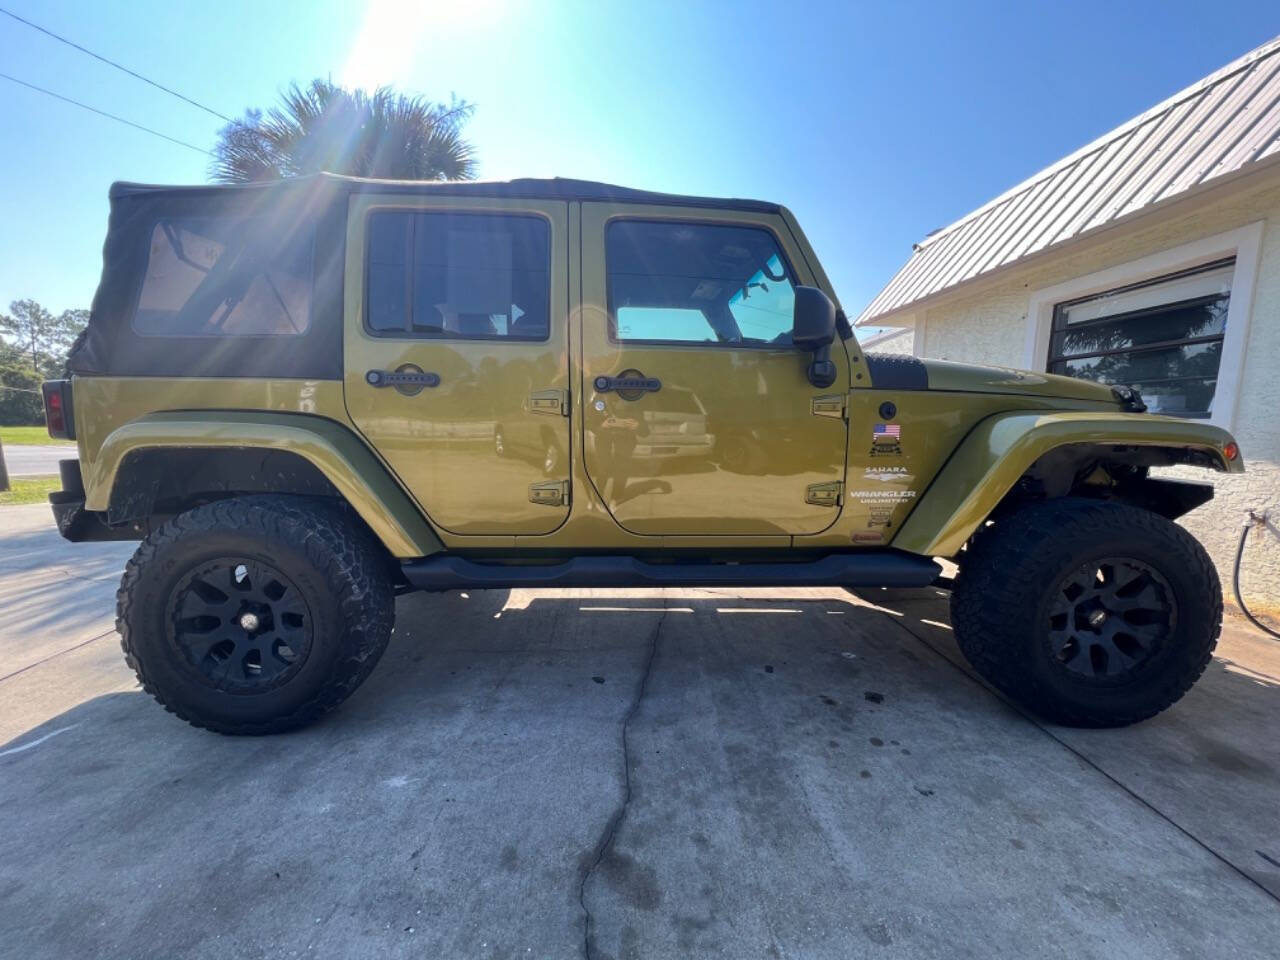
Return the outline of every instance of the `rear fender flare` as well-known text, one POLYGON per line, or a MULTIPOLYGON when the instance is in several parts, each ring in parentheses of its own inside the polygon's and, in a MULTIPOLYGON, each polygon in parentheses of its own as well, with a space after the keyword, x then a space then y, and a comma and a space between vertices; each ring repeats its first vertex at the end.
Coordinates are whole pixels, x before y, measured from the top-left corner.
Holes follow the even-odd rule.
POLYGON ((368 447, 352 431, 335 421, 311 415, 273 412, 199 411, 152 413, 124 424, 108 435, 92 460, 81 461, 88 511, 107 511, 122 464, 131 453, 166 449, 220 448, 278 450, 298 455, 318 469, 396 558, 422 557, 443 550, 441 542, 417 506, 368 447))

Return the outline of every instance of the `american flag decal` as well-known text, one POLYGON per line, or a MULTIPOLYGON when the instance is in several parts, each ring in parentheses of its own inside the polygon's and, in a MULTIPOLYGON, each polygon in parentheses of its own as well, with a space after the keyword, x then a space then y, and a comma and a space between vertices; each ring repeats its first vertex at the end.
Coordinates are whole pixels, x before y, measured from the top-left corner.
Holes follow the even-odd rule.
POLYGON ((900 434, 901 428, 899 424, 875 424, 873 428, 873 442, 896 443, 900 441, 900 434))

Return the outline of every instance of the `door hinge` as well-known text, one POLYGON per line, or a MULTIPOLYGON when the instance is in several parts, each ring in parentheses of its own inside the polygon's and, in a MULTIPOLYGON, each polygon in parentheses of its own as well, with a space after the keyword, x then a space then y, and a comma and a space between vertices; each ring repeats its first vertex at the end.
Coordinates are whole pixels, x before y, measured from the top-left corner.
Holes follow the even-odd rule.
POLYGON ((529 409, 532 413, 556 416, 569 416, 569 401, 568 392, 560 389, 546 389, 531 393, 529 399, 529 409))
POLYGON ((837 394, 812 397, 811 409, 812 415, 840 419, 847 419, 847 394, 837 394))
POLYGON ((807 486, 805 501, 810 504, 821 506, 839 506, 842 501, 843 482, 831 482, 829 483, 815 484, 807 486))
POLYGON ((529 499, 532 503, 551 506, 562 506, 568 503, 569 497, 569 481, 566 479, 557 481, 545 481, 531 484, 529 488, 529 499))

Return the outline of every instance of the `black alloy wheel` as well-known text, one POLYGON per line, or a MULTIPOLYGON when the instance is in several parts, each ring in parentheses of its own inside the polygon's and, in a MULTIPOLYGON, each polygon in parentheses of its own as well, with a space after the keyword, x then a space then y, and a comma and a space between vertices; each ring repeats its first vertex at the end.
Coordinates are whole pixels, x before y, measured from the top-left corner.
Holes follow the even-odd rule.
POLYGON ((1155 655, 1177 624, 1177 604, 1168 581, 1149 564, 1133 558, 1108 557, 1082 564, 1059 584, 1049 611, 1049 641, 1054 658, 1068 673, 1094 682, 1122 681, 1138 670, 1155 655))
POLYGON ((171 595, 168 618, 173 627, 172 638, 182 659, 203 681, 221 692, 248 694, 261 693, 287 682, 302 668, 312 646, 312 617, 302 593, 288 577, 266 562, 244 558, 220 558, 198 565, 178 582, 171 595))

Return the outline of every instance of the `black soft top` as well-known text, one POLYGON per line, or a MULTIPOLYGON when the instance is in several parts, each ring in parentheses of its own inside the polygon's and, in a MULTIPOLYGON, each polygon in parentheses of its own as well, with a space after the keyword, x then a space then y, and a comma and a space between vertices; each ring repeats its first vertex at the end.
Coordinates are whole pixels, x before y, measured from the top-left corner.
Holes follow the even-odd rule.
POLYGON ((226 195, 238 192, 281 191, 308 185, 327 188, 344 195, 359 193, 420 193, 426 195, 595 201, 720 208, 777 214, 780 204, 756 200, 732 198, 714 198, 649 191, 601 182, 569 178, 520 178, 503 181, 411 181, 377 180, 321 173, 287 180, 237 184, 193 185, 189 186, 144 184, 120 181, 113 184, 110 190, 110 199, 158 193, 174 195, 226 195))
MULTIPOLYGON (((755 200, 705 198, 633 189, 599 182, 563 178, 449 182, 372 180, 318 173, 301 178, 250 184, 174 186, 116 182, 110 189, 110 218, 103 250, 103 273, 92 304, 89 326, 70 353, 68 370, 79 376, 266 377, 333 379, 342 378, 343 285, 347 202, 351 195, 381 193, 639 203, 777 213, 779 205, 755 200), (225 218, 246 224, 242 249, 253 253, 248 259, 264 260, 304 246, 313 261, 309 324, 300 336, 168 336, 137 329, 134 319, 153 235, 159 224, 185 218, 225 218)), ((235 299, 238 273, 211 271, 201 300, 217 302, 223 295, 235 299)))

